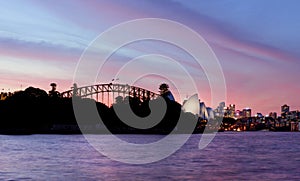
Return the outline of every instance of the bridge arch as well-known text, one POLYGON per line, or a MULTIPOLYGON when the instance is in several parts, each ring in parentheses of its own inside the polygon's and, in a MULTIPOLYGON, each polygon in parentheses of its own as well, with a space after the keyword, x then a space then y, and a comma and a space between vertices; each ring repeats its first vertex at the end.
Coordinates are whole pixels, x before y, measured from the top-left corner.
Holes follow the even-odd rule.
POLYGON ((141 101, 150 100, 158 97, 160 95, 158 94, 140 87, 128 85, 129 84, 115 84, 109 83, 107 84, 101 84, 86 86, 80 87, 74 86, 73 89, 66 91, 61 93, 61 97, 67 98, 71 98, 74 96, 83 98, 91 96, 89 97, 96 99, 96 101, 99 101, 99 97, 102 97, 102 101, 100 102, 104 103, 104 96, 108 97, 108 102, 111 93, 113 98, 115 97, 115 92, 118 96, 122 95, 123 97, 127 96, 139 98, 141 101))

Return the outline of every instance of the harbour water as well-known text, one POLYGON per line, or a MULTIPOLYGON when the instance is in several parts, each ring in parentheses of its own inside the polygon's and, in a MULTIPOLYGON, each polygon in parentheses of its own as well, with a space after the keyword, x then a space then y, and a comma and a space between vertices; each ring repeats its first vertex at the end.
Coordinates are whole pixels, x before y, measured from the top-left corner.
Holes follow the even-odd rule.
MULTIPOLYGON (((95 150, 85 139, 82 135, 36 135, 16 136, 0 135, 0 180, 300 180, 300 132, 225 132, 223 133, 218 133, 212 142, 203 150, 198 150, 198 145, 201 135, 192 135, 186 144, 174 154, 167 158, 157 162, 141 165, 137 165, 121 163, 110 159, 95 150)), ((164 137, 161 135, 118 135, 122 139, 138 143, 155 141, 164 137)), ((98 139, 106 139, 106 135, 93 135, 98 139)), ((127 153, 133 155, 136 153, 127 153)))

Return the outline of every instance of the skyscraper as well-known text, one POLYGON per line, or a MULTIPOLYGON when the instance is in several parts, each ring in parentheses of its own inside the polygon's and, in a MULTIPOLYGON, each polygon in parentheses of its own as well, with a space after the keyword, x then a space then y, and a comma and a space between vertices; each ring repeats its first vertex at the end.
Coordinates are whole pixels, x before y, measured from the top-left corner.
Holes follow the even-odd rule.
POLYGON ((234 118, 235 116, 235 104, 230 104, 228 108, 229 116, 229 117, 234 118))
POLYGON ((218 107, 216 108, 214 112, 215 112, 215 116, 219 117, 223 117, 225 112, 225 102, 220 102, 218 107))

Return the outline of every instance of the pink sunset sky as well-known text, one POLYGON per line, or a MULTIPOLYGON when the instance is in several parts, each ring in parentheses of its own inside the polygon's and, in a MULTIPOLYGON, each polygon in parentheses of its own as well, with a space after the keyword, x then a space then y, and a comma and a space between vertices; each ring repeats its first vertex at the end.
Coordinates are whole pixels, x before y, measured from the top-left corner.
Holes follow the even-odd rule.
MULTIPOLYGON (((0 91, 15 91, 32 86, 50 90, 50 82, 57 82, 59 91, 69 90, 72 85, 74 73, 81 55, 91 42, 101 33, 113 26, 126 21, 143 18, 161 18, 178 22, 192 29, 201 35, 208 43, 218 58, 222 67, 226 82, 227 94, 226 104, 236 104, 237 109, 248 107, 252 108, 254 114, 258 112, 265 114, 275 111, 280 113, 280 106, 284 104, 290 105, 292 110, 300 109, 299 83, 300 71, 300 14, 299 10, 300 2, 296 0, 281 1, 277 0, 246 0, 242 1, 232 0, 215 1, 195 0, 186 1, 182 0, 123 1, 119 0, 107 1, 85 0, 61 0, 31 0, 25 1, 17 0, 1 1, 0 12, 0 91)), ((197 83, 200 99, 210 106, 211 93, 207 79, 201 67, 195 67, 191 58, 179 49, 163 43, 151 42, 146 41, 126 46, 110 58, 109 62, 104 68, 105 75, 100 75, 99 80, 103 83, 110 82, 120 67, 135 57, 154 53, 172 57, 184 66, 197 83)), ((140 82, 140 86, 144 86, 156 92, 159 85, 153 84, 164 80, 159 77, 152 77, 153 81, 145 80, 140 82)), ((193 94, 186 89, 183 96, 193 94)), ((120 78, 119 83, 126 83, 120 78)), ((168 74, 177 75, 174 71, 168 74)), ((132 74, 128 74, 129 79, 132 74)))

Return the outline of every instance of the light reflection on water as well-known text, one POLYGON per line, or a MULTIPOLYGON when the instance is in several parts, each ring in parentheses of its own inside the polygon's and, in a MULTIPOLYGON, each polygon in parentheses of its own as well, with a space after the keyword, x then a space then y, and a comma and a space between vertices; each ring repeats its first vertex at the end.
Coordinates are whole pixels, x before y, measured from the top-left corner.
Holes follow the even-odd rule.
MULTIPOLYGON (((233 133, 227 132, 225 133, 218 133, 216 137, 210 145, 203 150, 198 150, 198 143, 201 135, 192 135, 191 139, 179 150, 171 156, 158 162, 144 165, 131 165, 118 162, 109 159, 99 153, 91 146, 87 142, 82 135, 40 135, 18 136, 10 136, 0 135, 0 180, 109 180, 152 180, 156 179, 163 180, 273 180, 300 180, 300 133, 260 132, 253 132, 233 133)), ((159 135, 119 135, 123 139, 138 143, 156 141, 164 136, 159 135)), ((94 135, 100 139, 105 139, 105 135, 94 135)), ((129 155, 134 156, 134 153, 128 153, 129 155)))

